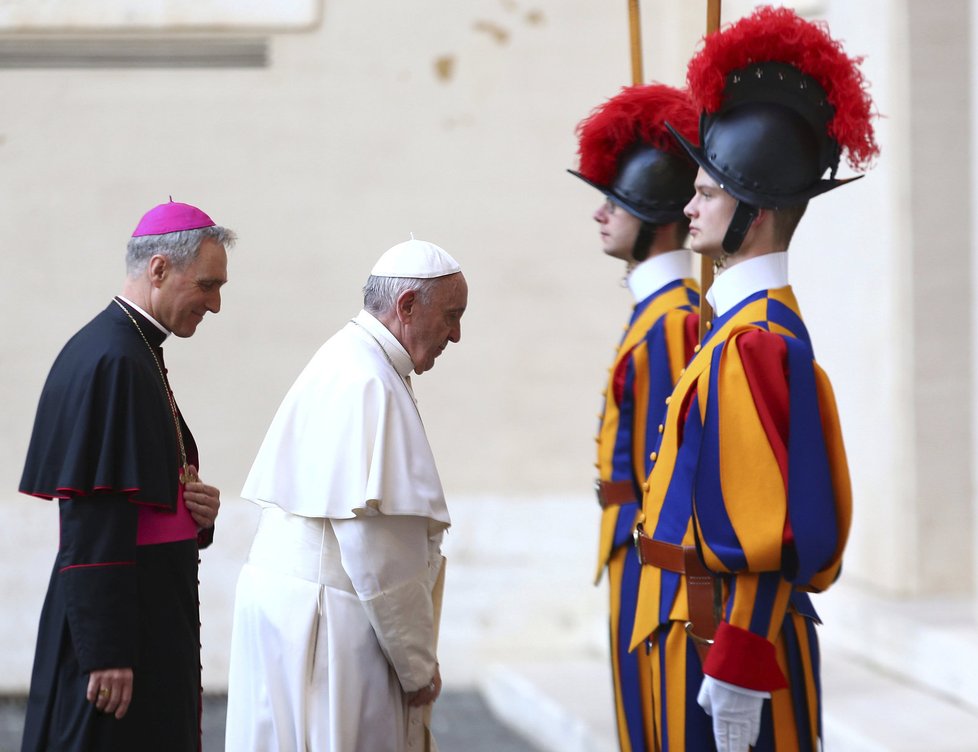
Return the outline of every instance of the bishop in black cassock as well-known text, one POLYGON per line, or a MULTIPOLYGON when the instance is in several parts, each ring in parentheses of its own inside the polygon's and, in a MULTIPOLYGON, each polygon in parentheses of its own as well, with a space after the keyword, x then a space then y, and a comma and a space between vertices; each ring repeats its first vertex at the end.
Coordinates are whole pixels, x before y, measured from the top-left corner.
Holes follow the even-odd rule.
POLYGON ((140 222, 128 252, 129 276, 123 293, 71 338, 54 363, 41 394, 20 488, 21 492, 60 502, 60 543, 41 615, 22 750, 199 750, 201 697, 198 589, 198 549, 211 543, 220 492, 197 479, 198 449, 170 391, 161 346, 169 332, 190 337, 203 315, 220 309, 220 288, 226 280, 226 245, 233 244, 234 234, 215 225, 200 209, 170 201, 150 211, 140 222), (172 257, 171 249, 197 244, 189 260, 172 257))

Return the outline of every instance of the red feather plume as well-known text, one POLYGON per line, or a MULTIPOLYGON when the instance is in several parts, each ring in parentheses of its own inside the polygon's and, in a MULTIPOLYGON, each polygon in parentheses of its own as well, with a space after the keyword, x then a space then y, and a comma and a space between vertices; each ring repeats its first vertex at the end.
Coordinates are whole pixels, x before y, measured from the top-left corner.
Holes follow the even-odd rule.
POLYGON ((879 152, 871 120, 877 115, 860 68, 861 57, 851 58, 846 55, 840 43, 830 37, 825 24, 806 21, 790 9, 765 6, 718 32, 704 37, 702 49, 690 61, 687 73, 687 84, 698 107, 712 113, 720 108, 728 73, 753 63, 780 62, 792 65, 817 81, 826 92, 835 114, 828 127, 828 133, 846 153, 847 161, 854 170, 861 171, 869 167, 879 152))
POLYGON ((686 154, 664 126, 667 121, 690 142, 698 144, 698 115, 687 92, 662 84, 626 86, 616 95, 594 109, 576 128, 579 141, 578 153, 580 157, 579 172, 585 177, 599 185, 609 185, 615 178, 620 153, 640 140, 663 151, 679 154, 686 154))

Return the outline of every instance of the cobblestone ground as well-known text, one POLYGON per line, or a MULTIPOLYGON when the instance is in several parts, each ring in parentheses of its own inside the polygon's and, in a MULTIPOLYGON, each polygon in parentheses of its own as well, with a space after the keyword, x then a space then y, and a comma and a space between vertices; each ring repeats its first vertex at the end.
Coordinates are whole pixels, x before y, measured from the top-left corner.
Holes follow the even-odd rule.
MULTIPOLYGON (((439 700, 433 718, 433 730, 441 752, 539 752, 535 747, 495 719, 478 693, 474 691, 448 691, 439 700)), ((23 728, 24 698, 0 698, 0 752, 18 752, 23 728)), ((224 728, 226 701, 223 696, 206 695, 204 706, 204 752, 224 752, 224 728)))

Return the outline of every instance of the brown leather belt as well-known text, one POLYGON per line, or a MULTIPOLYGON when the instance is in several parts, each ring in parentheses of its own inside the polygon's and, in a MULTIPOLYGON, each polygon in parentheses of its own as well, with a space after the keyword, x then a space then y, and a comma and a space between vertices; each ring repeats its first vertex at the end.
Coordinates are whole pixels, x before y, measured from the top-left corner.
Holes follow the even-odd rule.
POLYGON ((613 506, 619 506, 630 503, 637 502, 634 486, 631 480, 623 481, 611 481, 595 480, 595 489, 599 505, 604 509, 613 506))
POLYGON ((686 579, 688 614, 689 619, 685 625, 686 632, 693 641, 703 662, 713 639, 722 610, 722 582, 703 565, 695 546, 682 546, 655 540, 647 535, 639 525, 634 532, 634 539, 639 558, 642 564, 684 575, 686 579))

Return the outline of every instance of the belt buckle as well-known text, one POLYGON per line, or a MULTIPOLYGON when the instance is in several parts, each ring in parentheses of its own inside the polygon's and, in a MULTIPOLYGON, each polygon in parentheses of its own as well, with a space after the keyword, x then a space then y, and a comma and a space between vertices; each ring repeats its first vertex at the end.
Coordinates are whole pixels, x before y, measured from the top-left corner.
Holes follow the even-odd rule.
POLYGON ((602 488, 602 482, 600 478, 594 480, 594 489, 599 506, 603 509, 606 505, 602 488))
POLYGON ((641 544, 640 540, 644 532, 642 523, 637 523, 632 533, 634 545, 638 555, 639 560, 641 564, 645 563, 642 555, 641 544))

